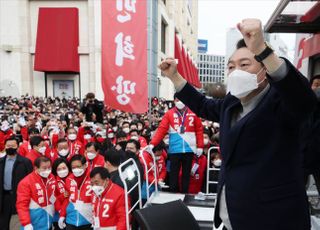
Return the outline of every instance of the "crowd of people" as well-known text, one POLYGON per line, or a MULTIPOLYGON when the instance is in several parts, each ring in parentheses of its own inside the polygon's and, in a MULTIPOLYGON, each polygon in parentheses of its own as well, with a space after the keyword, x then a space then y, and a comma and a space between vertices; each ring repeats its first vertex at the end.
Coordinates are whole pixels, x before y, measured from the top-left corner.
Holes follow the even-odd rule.
MULTIPOLYGON (((149 168, 153 166, 153 160, 150 151, 154 153, 156 159, 157 179, 156 183, 158 187, 174 192, 191 193, 206 192, 207 153, 210 147, 219 145, 219 124, 201 119, 176 98, 172 101, 156 98, 152 98, 152 112, 144 114, 131 114, 111 109, 95 98, 94 93, 88 93, 83 101, 77 98, 70 99, 33 97, 27 95, 20 98, 0 97, 1 122, 0 133, 0 197, 0 229, 10 229, 10 221, 18 218, 23 229, 85 229, 111 227, 119 230, 126 229, 125 208, 123 183, 119 175, 118 168, 121 163, 130 158, 134 159, 139 169, 142 182, 142 197, 144 202, 147 198, 146 178, 149 182, 155 180, 152 170, 146 176, 145 165, 149 168)), ((211 166, 221 167, 221 158, 218 148, 211 152, 211 166)), ((139 197, 137 190, 130 194, 131 203, 135 203, 139 197)), ((210 185, 210 192, 216 192, 216 185, 210 185)), ((217 174, 213 173, 209 178, 217 180, 217 174)), ((154 185, 148 190, 151 194, 155 189, 154 185)), ((132 227, 137 228, 135 221, 131 221, 132 227)))

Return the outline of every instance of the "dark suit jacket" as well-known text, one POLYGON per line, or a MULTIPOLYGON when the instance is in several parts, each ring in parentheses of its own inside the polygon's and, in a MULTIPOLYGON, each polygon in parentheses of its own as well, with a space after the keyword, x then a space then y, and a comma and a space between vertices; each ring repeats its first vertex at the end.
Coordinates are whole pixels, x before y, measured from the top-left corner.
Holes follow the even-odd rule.
MULTIPOLYGON (((316 99, 305 77, 300 74, 289 61, 285 60, 289 69, 287 76, 282 80, 275 82, 269 76, 268 79, 271 87, 256 108, 231 127, 231 121, 233 112, 238 109, 241 104, 237 98, 229 94, 222 100, 208 99, 188 84, 177 94, 178 98, 200 117, 210 120, 220 122, 220 143, 223 160, 219 177, 218 194, 218 200, 221 193, 222 185, 225 185, 227 208, 232 227, 236 230, 276 230, 280 229, 293 230, 303 230, 310 229, 310 222, 302 173, 302 159, 299 153, 299 127, 306 115, 312 112, 316 103, 316 99)), ((218 203, 215 214, 215 225, 219 226, 221 220, 218 213, 219 207, 218 203)))
MULTIPOLYGON (((17 157, 13 167, 12 178, 12 196, 14 203, 13 210, 14 208, 14 215, 16 212, 16 204, 15 206, 16 200, 16 193, 18 185, 19 182, 33 170, 32 164, 30 160, 17 154, 17 157)), ((5 212, 7 207, 3 207, 3 194, 4 190, 3 186, 4 182, 4 173, 6 158, 6 156, 2 158, 0 158, 0 213, 5 212)))

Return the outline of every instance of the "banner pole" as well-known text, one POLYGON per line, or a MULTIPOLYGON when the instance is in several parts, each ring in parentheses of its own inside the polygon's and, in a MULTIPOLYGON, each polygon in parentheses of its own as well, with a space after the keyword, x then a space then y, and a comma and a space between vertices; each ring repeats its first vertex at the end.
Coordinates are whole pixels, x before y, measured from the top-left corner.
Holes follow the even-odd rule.
POLYGON ((152 46, 153 32, 152 34, 153 28, 152 29, 153 21, 153 0, 150 0, 149 3, 150 4, 149 9, 150 10, 149 15, 149 36, 150 40, 149 41, 149 57, 150 55, 149 64, 149 96, 148 94, 149 102, 149 108, 148 113, 149 123, 151 126, 151 112, 152 108, 151 97, 151 92, 152 74, 152 52, 153 44, 152 46))

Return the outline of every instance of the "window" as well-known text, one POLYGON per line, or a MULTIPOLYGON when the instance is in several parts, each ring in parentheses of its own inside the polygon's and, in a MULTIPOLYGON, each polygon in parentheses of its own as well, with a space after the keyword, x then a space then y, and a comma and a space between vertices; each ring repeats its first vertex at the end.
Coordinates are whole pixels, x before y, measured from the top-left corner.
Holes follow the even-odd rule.
POLYGON ((161 51, 164 53, 166 53, 166 31, 167 25, 162 19, 161 26, 161 51))

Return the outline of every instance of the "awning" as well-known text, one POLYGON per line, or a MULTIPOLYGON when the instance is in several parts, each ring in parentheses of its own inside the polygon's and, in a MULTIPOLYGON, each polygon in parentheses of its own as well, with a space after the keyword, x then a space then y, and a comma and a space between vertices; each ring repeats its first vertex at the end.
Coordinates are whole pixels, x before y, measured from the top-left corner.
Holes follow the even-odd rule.
POLYGON ((320 0, 311 0, 307 1, 305 0, 301 1, 291 0, 281 0, 279 4, 276 9, 267 23, 265 27, 265 31, 270 33, 274 32, 289 33, 316 33, 320 32, 320 0))
POLYGON ((79 56, 78 52, 79 40, 79 29, 78 8, 39 8, 38 25, 37 31, 36 46, 34 70, 46 72, 80 72, 79 63, 79 56))

